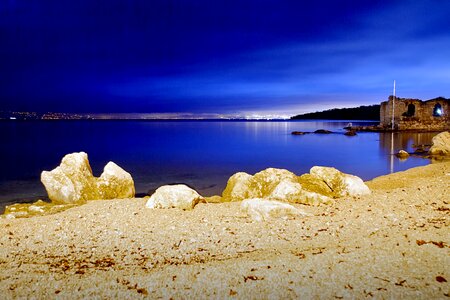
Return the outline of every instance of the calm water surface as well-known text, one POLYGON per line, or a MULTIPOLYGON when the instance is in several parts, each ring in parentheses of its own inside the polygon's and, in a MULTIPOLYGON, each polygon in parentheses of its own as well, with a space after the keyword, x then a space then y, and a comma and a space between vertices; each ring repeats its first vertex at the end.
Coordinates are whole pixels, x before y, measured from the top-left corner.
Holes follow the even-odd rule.
MULTIPOLYGON (((366 180, 388 173, 428 164, 429 160, 412 157, 403 162, 391 156, 391 133, 361 133, 353 137, 344 136, 343 127, 349 122, 319 121, 257 122, 181 121, 47 121, 25 122, 3 121, 0 125, 1 142, 0 153, 0 205, 13 202, 34 200, 38 197, 45 197, 46 193, 39 179, 41 171, 56 168, 65 154, 81 151, 87 152, 95 176, 99 176, 104 165, 109 161, 113 161, 132 174, 135 181, 137 193, 147 193, 164 184, 185 183, 195 188, 203 195, 220 194, 231 175, 239 171, 254 173, 269 167, 284 168, 298 174, 307 173, 312 166, 318 165, 335 167, 344 172, 354 174, 366 180), (293 130, 310 131, 324 128, 341 134, 294 136, 290 134, 293 130)), ((395 153, 402 148, 412 152, 412 143, 429 144, 435 133, 396 133, 393 137, 393 146, 395 153)))

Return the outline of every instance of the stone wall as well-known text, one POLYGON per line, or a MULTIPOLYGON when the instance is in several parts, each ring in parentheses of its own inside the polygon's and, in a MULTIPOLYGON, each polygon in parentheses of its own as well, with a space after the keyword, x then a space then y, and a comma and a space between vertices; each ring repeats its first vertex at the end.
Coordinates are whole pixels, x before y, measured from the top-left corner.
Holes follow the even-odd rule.
MULTIPOLYGON (((442 98, 433 99, 426 101, 422 101, 418 99, 396 98, 394 104, 394 128, 398 130, 445 130, 450 129, 450 99, 442 98)), ((382 102, 380 108, 380 125, 387 128, 391 128, 392 122, 392 102, 393 98, 391 95, 388 101, 382 102)))

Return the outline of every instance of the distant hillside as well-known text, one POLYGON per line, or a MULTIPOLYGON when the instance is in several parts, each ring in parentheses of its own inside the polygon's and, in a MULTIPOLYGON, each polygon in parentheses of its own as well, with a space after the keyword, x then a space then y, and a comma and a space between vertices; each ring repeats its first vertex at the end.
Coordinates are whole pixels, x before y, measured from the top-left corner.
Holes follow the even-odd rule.
POLYGON ((343 120, 380 120, 380 105, 372 105, 370 106, 362 106, 354 108, 331 109, 320 112, 309 113, 305 114, 297 115, 290 119, 320 119, 343 120))

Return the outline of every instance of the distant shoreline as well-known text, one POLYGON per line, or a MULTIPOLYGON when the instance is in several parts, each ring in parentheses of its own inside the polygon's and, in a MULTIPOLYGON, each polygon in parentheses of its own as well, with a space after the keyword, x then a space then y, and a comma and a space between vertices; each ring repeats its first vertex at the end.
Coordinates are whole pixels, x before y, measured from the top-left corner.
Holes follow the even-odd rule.
POLYGON ((0 119, 0 122, 48 122, 67 121, 71 122, 76 121, 90 122, 91 121, 133 121, 156 122, 190 122, 194 121, 207 122, 315 122, 319 121, 332 122, 363 122, 378 123, 380 122, 375 120, 353 119, 187 119, 189 118, 183 119, 136 119, 130 118, 118 119, 114 118, 108 119, 103 119, 24 119, 0 119))
POLYGON ((8 111, 0 111, 0 120, 9 120, 13 121, 24 120, 111 120, 171 120, 181 120, 230 121, 282 121, 299 119, 308 120, 316 120, 320 119, 331 120, 369 120, 378 121, 380 118, 380 105, 373 105, 369 106, 362 106, 354 108, 336 108, 318 112, 314 112, 296 115, 291 115, 267 112, 265 113, 206 113, 172 112, 156 113, 135 112, 123 113, 105 112, 95 113, 89 112, 85 113, 57 112, 8 111))
POLYGON ((365 120, 380 121, 380 105, 371 105, 369 106, 362 106, 351 108, 336 108, 318 112, 314 112, 310 113, 302 114, 291 117, 291 119, 322 119, 345 120, 358 120, 362 119, 365 120))

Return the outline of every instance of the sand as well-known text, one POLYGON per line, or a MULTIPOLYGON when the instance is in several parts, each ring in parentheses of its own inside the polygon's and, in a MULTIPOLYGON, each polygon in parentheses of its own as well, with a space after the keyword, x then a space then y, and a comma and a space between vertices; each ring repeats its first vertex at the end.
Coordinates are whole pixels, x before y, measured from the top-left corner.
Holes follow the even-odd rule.
POLYGON ((191 211, 145 209, 145 199, 96 201, 52 215, 22 219, 0 219, 0 295, 1 299, 24 298, 55 298, 68 299, 91 298, 103 299, 110 298, 126 299, 131 298, 237 298, 246 299, 299 298, 304 299, 327 298, 388 298, 443 299, 450 296, 450 162, 445 162, 377 178, 367 183, 373 192, 370 196, 338 199, 335 204, 316 207, 301 205, 294 205, 313 215, 287 220, 278 219, 267 222, 254 222, 239 210, 240 203, 200 204, 191 211))

